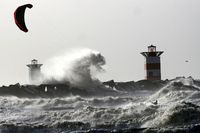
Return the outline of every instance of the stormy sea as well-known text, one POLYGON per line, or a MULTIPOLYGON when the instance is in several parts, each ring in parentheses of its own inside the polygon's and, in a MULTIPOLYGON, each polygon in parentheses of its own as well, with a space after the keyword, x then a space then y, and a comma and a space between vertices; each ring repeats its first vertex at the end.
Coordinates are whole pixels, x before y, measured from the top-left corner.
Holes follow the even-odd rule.
POLYGON ((144 80, 136 82, 116 82, 112 81, 106 82, 96 88, 85 90, 60 84, 54 85, 24 86, 18 84, 0 88, 0 132, 46 132, 50 133, 59 132, 140 132, 159 132, 163 133, 174 132, 187 132, 196 133, 200 132, 200 81, 190 78, 179 77, 172 80, 160 81, 146 81, 144 80))
POLYGON ((61 57, 55 58, 49 62, 50 64, 56 60, 56 66, 52 65, 43 69, 43 75, 38 81, 38 83, 21 85, 17 84, 0 87, 0 132, 5 133, 24 133, 28 132, 41 133, 62 133, 73 132, 88 133, 86 132, 96 133, 100 132, 107 133, 112 132, 119 133, 123 132, 144 133, 183 133, 200 133, 200 80, 194 79, 191 77, 178 77, 170 80, 152 81, 144 80, 124 82, 116 82, 112 80, 106 82, 102 82, 95 77, 95 73, 104 71, 102 67, 105 63, 105 59, 100 53, 88 50, 84 52, 82 50, 81 56, 76 55, 72 60, 61 57), (58 60, 62 60, 60 65, 58 60))

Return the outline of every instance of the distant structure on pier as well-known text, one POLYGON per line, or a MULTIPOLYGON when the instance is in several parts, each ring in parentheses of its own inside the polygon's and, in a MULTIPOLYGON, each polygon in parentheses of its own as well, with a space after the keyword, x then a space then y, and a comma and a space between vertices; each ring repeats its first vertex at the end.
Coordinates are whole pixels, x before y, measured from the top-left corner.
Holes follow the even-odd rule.
POLYGON ((28 64, 27 66, 29 69, 29 79, 30 83, 33 83, 34 84, 38 82, 41 77, 41 66, 44 64, 38 64, 38 61, 36 59, 32 59, 34 60, 31 60, 31 64, 28 64))
POLYGON ((146 61, 145 64, 145 68, 146 74, 145 79, 150 80, 161 80, 161 71, 160 56, 163 52, 164 51, 156 51, 156 46, 151 45, 149 46, 148 47, 148 52, 141 52, 141 54, 145 57, 146 61))

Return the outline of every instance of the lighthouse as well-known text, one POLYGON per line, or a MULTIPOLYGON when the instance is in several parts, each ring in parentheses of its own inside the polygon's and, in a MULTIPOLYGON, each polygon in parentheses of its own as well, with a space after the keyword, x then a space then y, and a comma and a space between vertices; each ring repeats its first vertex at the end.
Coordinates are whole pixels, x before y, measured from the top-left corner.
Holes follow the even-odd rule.
POLYGON ((36 59, 32 59, 34 60, 31 60, 31 64, 28 64, 27 66, 29 69, 29 77, 30 83, 36 84, 37 82, 38 84, 39 79, 40 81, 41 75, 41 68, 42 64, 38 64, 38 61, 36 59))
POLYGON ((149 46, 148 47, 148 52, 141 52, 141 53, 145 58, 146 59, 145 66, 145 72, 146 74, 145 79, 150 80, 161 80, 161 70, 160 55, 164 52, 162 51, 156 51, 156 46, 151 45, 149 46))

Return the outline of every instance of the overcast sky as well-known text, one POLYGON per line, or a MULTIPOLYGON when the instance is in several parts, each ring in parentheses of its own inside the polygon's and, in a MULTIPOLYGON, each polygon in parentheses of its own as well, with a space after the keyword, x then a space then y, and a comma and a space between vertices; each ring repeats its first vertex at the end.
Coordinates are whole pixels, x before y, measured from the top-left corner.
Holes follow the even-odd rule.
POLYGON ((28 78, 28 70, 26 66, 32 58, 37 58, 42 64, 48 59, 60 53, 76 48, 89 48, 99 51, 106 59, 107 63, 105 66, 106 72, 98 77, 103 81, 113 79, 117 81, 127 81, 132 80, 136 81, 144 78, 144 57, 139 53, 147 50, 147 46, 151 44, 156 45, 158 50, 163 50, 164 54, 161 56, 162 68, 162 79, 170 78, 174 78, 178 76, 192 76, 197 79, 200 79, 200 1, 198 0, 33 0, 22 0, 18 1, 10 0, 2 0, 0 6, 0 59, 1 63, 0 76, 0 84, 26 83, 28 78), (26 21, 29 32, 24 33, 18 29, 14 22, 13 13, 17 7, 29 3, 33 4, 33 9, 26 9, 26 21), (185 60, 189 61, 187 64, 185 60))

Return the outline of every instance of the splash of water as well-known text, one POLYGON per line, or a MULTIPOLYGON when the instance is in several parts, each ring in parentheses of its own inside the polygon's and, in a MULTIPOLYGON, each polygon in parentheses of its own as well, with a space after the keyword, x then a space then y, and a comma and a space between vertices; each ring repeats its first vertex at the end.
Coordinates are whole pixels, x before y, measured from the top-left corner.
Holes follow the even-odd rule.
POLYGON ((74 50, 63 55, 55 57, 47 61, 44 66, 42 70, 43 77, 42 82, 51 84, 54 83, 61 83, 66 84, 64 83, 69 83, 74 86, 81 87, 88 87, 99 83, 99 80, 94 75, 100 72, 102 72, 105 70, 101 67, 106 64, 105 63, 105 57, 100 54, 102 53, 89 49, 80 49, 78 50, 74 50))
MULTIPOLYGON (((200 87, 200 82, 191 78, 177 78, 166 82, 160 81, 159 84, 164 84, 161 88, 157 89, 156 88, 152 94, 151 86, 144 91, 138 86, 138 82, 132 83, 128 82, 128 86, 136 89, 135 93, 131 93, 130 89, 123 85, 123 90, 129 92, 127 95, 115 95, 111 93, 107 95, 89 97, 85 97, 81 95, 71 95, 66 97, 44 98, 26 98, 11 96, 4 96, 1 92, 0 100, 0 130, 6 130, 5 133, 9 128, 9 132, 15 132, 11 129, 19 128, 20 132, 24 128, 25 130, 39 128, 39 132, 46 132, 41 130, 47 127, 56 130, 67 131, 65 130, 78 131, 81 129, 87 131, 91 129, 102 129, 109 132, 108 130, 117 130, 129 132, 135 131, 135 128, 141 131, 143 130, 147 131, 152 129, 155 133, 166 129, 169 132, 180 132, 180 127, 183 132, 199 132, 200 122, 200 91, 196 86, 200 87), (154 99, 158 101, 158 105, 153 103, 154 99)), ((20 88, 13 94, 20 93, 20 90, 24 89, 25 91, 21 91, 21 95, 30 93, 36 96, 42 92, 35 93, 32 88, 20 88), (30 89, 30 92, 26 91, 30 89)), ((144 81, 138 81, 142 86, 146 86, 148 82, 144 81)), ((10 86, 11 91, 15 90, 14 86, 10 86)), ((47 94, 52 92, 52 89, 48 89, 47 94)), ((2 92, 9 89, 10 88, 5 88, 2 92)), ((119 84, 117 84, 116 89, 118 89, 119 84)), ((94 91, 97 93, 98 88, 94 91)), ((53 132, 61 132, 59 131, 50 131, 53 132)), ((102 93, 105 94, 106 90, 102 93)))

